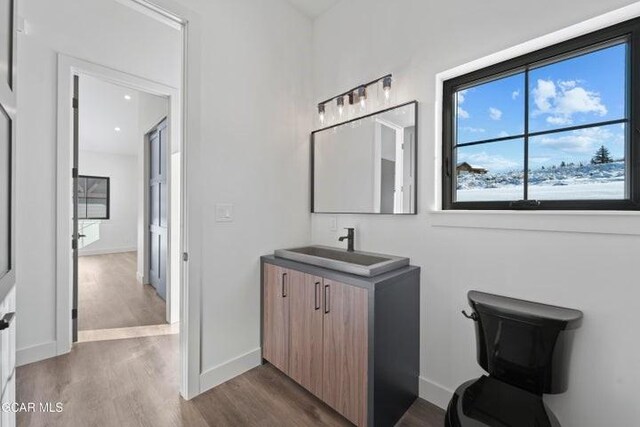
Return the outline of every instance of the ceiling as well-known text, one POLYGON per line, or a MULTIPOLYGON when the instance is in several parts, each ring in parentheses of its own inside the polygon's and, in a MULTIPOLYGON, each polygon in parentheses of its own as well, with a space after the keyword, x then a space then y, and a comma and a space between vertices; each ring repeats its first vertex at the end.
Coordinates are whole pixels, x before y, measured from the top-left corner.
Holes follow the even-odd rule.
POLYGON ((323 13, 328 10, 341 0, 288 0, 291 4, 303 13, 313 19, 317 17, 323 13))
POLYGON ((142 97, 155 97, 157 96, 144 93, 88 76, 81 76, 79 84, 79 112, 80 116, 79 125, 79 150, 128 155, 137 155, 139 136, 139 105, 142 97), (129 101, 125 99, 125 95, 130 97, 129 101), (115 127, 121 129, 116 132, 115 127))

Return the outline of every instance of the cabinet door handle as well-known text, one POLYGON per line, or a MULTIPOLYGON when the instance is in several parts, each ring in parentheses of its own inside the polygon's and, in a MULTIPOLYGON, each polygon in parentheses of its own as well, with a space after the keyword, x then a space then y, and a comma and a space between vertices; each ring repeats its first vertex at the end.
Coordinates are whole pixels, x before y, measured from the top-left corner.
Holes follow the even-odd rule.
POLYGON ((319 311, 320 307, 320 285, 321 285, 320 281, 316 281, 318 282, 315 282, 314 295, 314 309, 319 311))
POLYGON ((324 288, 324 302, 325 306, 324 313, 327 314, 330 312, 330 285, 325 285, 324 288))
POLYGON ((282 298, 287 297, 285 286, 285 284, 287 273, 283 273, 282 276, 282 298))
POLYGON ((8 328, 13 320, 15 316, 15 312, 11 312, 6 314, 0 320, 0 330, 3 330, 8 328))

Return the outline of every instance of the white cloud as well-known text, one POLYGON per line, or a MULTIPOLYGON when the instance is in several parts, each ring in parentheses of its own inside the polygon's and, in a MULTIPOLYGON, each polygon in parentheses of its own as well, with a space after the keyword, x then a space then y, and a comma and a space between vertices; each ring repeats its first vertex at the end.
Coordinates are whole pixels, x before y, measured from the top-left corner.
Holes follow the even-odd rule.
POLYGON ((485 151, 468 155, 461 154, 458 158, 459 161, 465 161, 475 167, 479 167, 484 168, 491 172, 505 170, 519 169, 521 166, 518 162, 511 160, 499 155, 489 155, 485 151))
POLYGON ((466 126, 462 128, 462 130, 467 131, 471 133, 484 133, 486 130, 483 128, 478 128, 466 126))
POLYGON ((465 110, 460 106, 464 103, 466 94, 468 90, 469 89, 465 89, 457 92, 457 106, 458 104, 457 111, 458 117, 461 118, 466 119, 470 117, 469 112, 465 110))
POLYGON ((501 131, 498 135, 499 138, 501 138, 510 136, 511 135, 507 132, 503 130, 504 131, 501 131))
POLYGON ((502 116, 502 111, 496 108, 492 107, 490 107, 489 110, 489 114, 491 119, 496 120, 500 120, 502 116))
POLYGON ((534 98, 534 102, 536 106, 540 112, 548 112, 552 106, 550 100, 556 99, 556 87, 554 81, 538 79, 536 88, 534 88, 533 92, 534 98))
POLYGON ((609 129, 597 127, 581 129, 559 136, 545 136, 532 139, 533 144, 555 149, 568 153, 590 153, 601 145, 609 143, 623 141, 625 137, 621 134, 614 134, 609 129))
POLYGON ((466 89, 457 92, 458 102, 458 104, 460 104, 464 103, 465 98, 466 94, 468 91, 468 89, 466 89))
POLYGON ((573 116, 576 114, 587 114, 589 113, 603 116, 607 114, 607 108, 601 101, 600 95, 596 92, 586 90, 584 87, 579 86, 579 81, 571 80, 554 82, 550 80, 537 79, 537 84, 533 91, 534 102, 537 108, 533 113, 534 117, 541 114, 551 114, 546 119, 547 123, 558 125, 564 125, 573 123, 573 116))
POLYGON ((571 123, 571 119, 567 117, 561 116, 549 116, 545 119, 549 124, 558 125, 562 125, 569 124, 571 123))
POLYGON ((519 88, 518 90, 513 91, 511 95, 513 100, 517 99, 520 93, 520 92, 519 88))

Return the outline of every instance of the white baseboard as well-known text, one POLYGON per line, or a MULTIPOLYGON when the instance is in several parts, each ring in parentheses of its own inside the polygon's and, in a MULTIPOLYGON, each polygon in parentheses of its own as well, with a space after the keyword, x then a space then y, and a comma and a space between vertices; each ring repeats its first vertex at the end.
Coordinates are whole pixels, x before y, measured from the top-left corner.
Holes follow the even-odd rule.
POLYGON ((200 374, 200 392, 202 393, 235 377, 261 364, 261 347, 253 350, 228 361, 205 371, 200 374))
POLYGON ((80 256, 90 256, 95 255, 112 254, 117 253, 134 252, 138 251, 136 247, 128 247, 126 248, 115 248, 93 249, 79 249, 78 254, 80 256))
POLYGON ((446 409, 449 402, 454 392, 443 386, 424 377, 420 376, 419 379, 419 397, 430 402, 443 409, 446 409))
POLYGON ((36 345, 16 350, 16 366, 21 366, 57 356, 57 345, 56 341, 52 341, 45 343, 36 345))

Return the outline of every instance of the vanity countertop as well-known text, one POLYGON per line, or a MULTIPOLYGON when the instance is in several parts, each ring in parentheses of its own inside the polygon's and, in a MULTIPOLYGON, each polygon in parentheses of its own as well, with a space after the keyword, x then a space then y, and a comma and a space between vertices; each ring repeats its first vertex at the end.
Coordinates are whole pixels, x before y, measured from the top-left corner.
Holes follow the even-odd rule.
POLYGON ((387 286, 391 286, 404 276, 418 275, 420 272, 420 267, 410 265, 375 276, 371 277, 365 277, 316 266, 309 264, 294 261, 269 255, 261 256, 261 262, 297 270, 309 274, 322 277, 355 286, 372 290, 379 290, 387 286))

